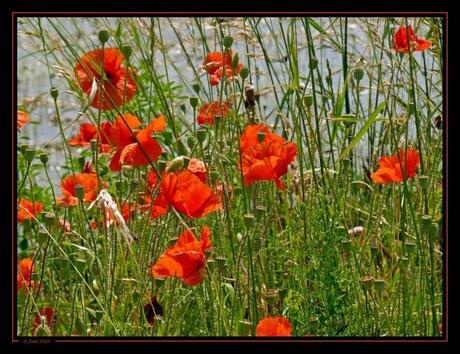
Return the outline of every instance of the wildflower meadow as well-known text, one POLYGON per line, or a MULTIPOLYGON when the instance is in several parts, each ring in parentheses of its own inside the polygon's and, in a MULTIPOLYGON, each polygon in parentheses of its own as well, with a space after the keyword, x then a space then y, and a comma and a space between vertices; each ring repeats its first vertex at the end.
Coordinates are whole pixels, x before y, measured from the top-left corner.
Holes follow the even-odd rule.
POLYGON ((278 337, 441 337, 444 323, 443 240, 443 18, 433 17, 17 17, 17 167, 16 328, 18 336, 88 337, 278 337))

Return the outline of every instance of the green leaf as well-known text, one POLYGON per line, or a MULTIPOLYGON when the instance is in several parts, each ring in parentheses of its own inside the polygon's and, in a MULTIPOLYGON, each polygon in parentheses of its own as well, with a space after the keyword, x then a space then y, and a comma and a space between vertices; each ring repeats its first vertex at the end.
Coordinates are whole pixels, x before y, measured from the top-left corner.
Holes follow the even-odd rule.
POLYGON ((379 113, 382 111, 386 104, 385 100, 384 102, 379 103, 379 105, 369 118, 364 125, 353 139, 351 142, 338 158, 337 162, 343 159, 351 150, 361 139, 367 131, 372 125, 376 120, 379 113))

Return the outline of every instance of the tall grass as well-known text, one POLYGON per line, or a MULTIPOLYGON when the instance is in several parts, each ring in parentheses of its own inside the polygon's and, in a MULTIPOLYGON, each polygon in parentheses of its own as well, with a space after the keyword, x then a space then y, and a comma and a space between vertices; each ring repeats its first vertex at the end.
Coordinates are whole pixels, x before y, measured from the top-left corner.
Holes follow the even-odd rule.
MULTIPOLYGON (((442 115, 443 27, 440 18, 129 18, 23 18, 18 21, 19 41, 27 53, 19 64, 31 56, 48 74, 47 82, 33 93, 38 97, 53 88, 55 94, 42 103, 55 123, 54 139, 37 144, 31 135, 32 124, 18 132, 18 144, 27 143, 37 154, 31 164, 18 152, 18 198, 43 201, 46 211, 71 223, 71 233, 51 223, 43 213, 31 221, 18 224, 18 259, 32 258, 36 267, 35 279, 42 284, 41 290, 18 293, 17 330, 20 336, 32 335, 31 323, 41 308, 48 306, 56 309, 56 323, 51 331, 44 326, 39 334, 62 336, 254 336, 257 323, 266 316, 284 316, 290 320, 295 336, 439 336, 443 313, 442 224, 442 130, 436 128, 435 118, 442 115), (68 140, 83 122, 114 121, 118 113, 131 112, 145 124, 162 113, 168 121, 166 131, 156 136, 164 152, 159 160, 168 162, 181 155, 203 159, 208 169, 211 184, 217 177, 223 185, 223 210, 199 219, 188 219, 174 211, 154 220, 137 210, 127 225, 139 239, 129 250, 115 227, 91 229, 91 222, 102 218, 101 211, 81 203, 76 207, 60 207, 53 201, 60 193, 59 181, 66 175, 79 172, 85 160, 91 160, 119 206, 138 201, 150 167, 124 168, 118 173, 109 171, 107 155, 69 146, 68 140), (104 112, 87 106, 87 96, 81 90, 72 68, 85 52, 102 47, 97 34, 105 28, 111 36, 105 47, 132 47, 128 65, 136 70, 139 89, 135 98, 118 109, 104 112), (288 189, 281 191, 268 180, 244 187, 239 169, 239 136, 248 121, 265 122, 280 135, 298 145, 297 161, 283 180, 288 189), (203 225, 210 225, 213 248, 206 264, 206 277, 200 285, 188 288, 179 278, 153 279, 149 269, 184 230, 185 225, 198 233, 203 225), (416 177, 399 184, 376 185, 369 175, 378 168, 378 158, 408 147, 417 148, 422 160, 416 177), (207 53, 223 50, 226 37, 233 37, 232 48, 249 72, 249 77, 223 81, 215 88, 210 86, 208 75, 200 68, 207 53), (412 25, 418 35, 433 42, 429 50, 401 55, 393 50, 393 34, 400 26, 412 25), (229 115, 214 126, 204 129, 205 141, 198 140, 197 110, 202 104, 216 100, 229 101, 229 115), (152 327, 144 316, 143 307, 155 295, 165 314, 152 327), (255 111, 245 108, 245 86, 254 86, 256 102, 255 111), (41 164, 37 156, 55 143, 57 159, 41 164), (347 231, 359 225, 365 229, 362 234, 351 234, 347 231), (192 96, 198 99, 198 108, 190 104, 192 96)), ((48 118, 35 101, 19 95, 18 104, 38 123, 48 118)))

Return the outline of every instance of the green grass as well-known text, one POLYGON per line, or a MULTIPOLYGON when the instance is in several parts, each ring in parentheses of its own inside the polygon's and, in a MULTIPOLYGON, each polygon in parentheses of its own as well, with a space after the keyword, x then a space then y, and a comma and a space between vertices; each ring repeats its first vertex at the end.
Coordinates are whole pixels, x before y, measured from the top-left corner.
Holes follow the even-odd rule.
MULTIPOLYGON (((48 176, 56 166, 39 162, 37 155, 47 147, 36 146, 36 157, 30 164, 18 153, 18 198, 41 201, 56 218, 66 218, 73 225, 70 234, 57 226, 48 226, 43 212, 31 223, 18 223, 18 259, 29 257, 35 260, 34 280, 42 282, 42 289, 28 295, 18 293, 17 326, 19 336, 32 335, 31 322, 39 310, 47 305, 57 309, 53 336, 254 336, 257 323, 266 316, 285 316, 292 323, 294 336, 440 336, 438 324, 442 322, 442 236, 437 230, 442 230, 442 130, 435 128, 435 117, 442 116, 442 21, 438 18, 387 18, 179 18, 73 18, 65 20, 58 18, 21 18, 18 26, 20 41, 49 74, 49 88, 58 86, 59 96, 44 103, 56 119, 56 135, 60 141, 60 177, 80 171, 81 156, 94 162, 99 178, 105 181, 118 204, 136 201, 145 184, 148 167, 124 168, 119 174, 108 170, 109 157, 69 146, 67 141, 83 122, 113 121, 119 112, 132 112, 145 124, 160 114, 165 114, 168 128, 156 136, 165 153, 160 159, 167 162, 180 155, 201 158, 220 182, 233 188, 232 195, 223 192, 223 210, 198 219, 189 219, 173 211, 155 221, 139 211, 127 224, 139 239, 129 251, 115 227, 92 230, 88 223, 103 216, 98 208, 87 210, 88 204, 62 209, 52 201, 61 194, 60 186, 48 176), (96 34, 106 28, 111 36, 105 47, 133 46, 128 65, 136 69, 139 90, 133 100, 116 110, 103 112, 87 106, 87 97, 78 86, 72 67, 85 52, 102 47, 96 34), (263 181, 244 187, 238 167, 240 133, 250 119, 271 124, 273 131, 298 145, 297 160, 283 180, 288 189, 280 191, 273 182, 263 181), (184 230, 184 223, 198 234, 204 224, 211 228, 212 247, 206 266, 206 277, 200 285, 188 288, 180 279, 153 280, 148 269, 184 230), (377 185, 369 178, 381 156, 390 155, 407 146, 419 150, 422 162, 415 177, 399 184, 377 185), (221 51, 226 36, 234 37, 233 49, 250 73, 247 79, 224 80, 214 89, 209 84, 209 76, 199 67, 209 51, 221 51), (217 125, 205 130, 206 138, 201 145, 197 139, 196 111, 190 104, 190 97, 198 96, 199 105, 221 99, 230 101, 230 114, 217 125), (406 23, 413 25, 418 35, 433 42, 429 50, 400 55, 393 50, 393 32, 406 23), (163 319, 150 326, 143 314, 143 306, 155 294, 164 311, 163 319), (254 85, 257 103, 254 113, 245 109, 244 86, 254 85), (348 230, 361 224, 365 233, 350 237, 348 230), (175 58, 175 48, 180 49, 181 64, 175 58), (368 275, 373 279, 367 288, 363 281, 368 275), (359 28, 357 39, 349 33, 359 28), (363 70, 363 80, 357 80, 359 70, 363 70)), ((46 119, 34 106, 18 100, 35 121, 46 119)), ((29 124, 18 133, 18 146, 27 141, 29 124)))

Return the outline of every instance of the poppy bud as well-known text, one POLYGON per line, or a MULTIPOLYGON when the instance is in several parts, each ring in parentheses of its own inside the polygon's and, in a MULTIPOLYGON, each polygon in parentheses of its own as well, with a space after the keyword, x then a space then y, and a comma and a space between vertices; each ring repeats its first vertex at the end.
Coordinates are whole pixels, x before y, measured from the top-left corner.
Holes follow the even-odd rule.
POLYGON ((264 141, 265 137, 265 133, 263 131, 259 131, 257 134, 258 142, 261 143, 264 141))
POLYGON ((409 241, 405 243, 404 247, 407 253, 407 254, 411 254, 415 251, 416 247, 416 244, 413 242, 412 242, 409 241))
POLYGON ((312 58, 311 59, 309 63, 309 67, 311 70, 315 70, 317 68, 318 64, 318 59, 314 57, 312 58))
POLYGON ((226 48, 230 48, 232 46, 233 42, 233 38, 230 36, 228 36, 224 38, 224 47, 226 48))
POLYGON ((195 91, 198 95, 200 91, 201 89, 201 88, 200 84, 196 83, 198 84, 193 84, 192 87, 194 91, 195 91))
POLYGON ((166 172, 174 172, 178 170, 183 168, 184 164, 184 156, 179 156, 174 159, 169 163, 169 167, 167 167, 166 172))
POLYGON ((50 96, 51 94, 52 98, 56 99, 58 97, 59 93, 57 88, 53 87, 52 87, 50 91, 50 96))
POLYGON ((196 133, 198 141, 201 143, 205 140, 206 136, 206 130, 204 129, 197 129, 196 133))
POLYGON ((371 276, 366 276, 360 279, 360 283, 364 291, 365 291, 369 290, 373 282, 373 277, 371 276))
POLYGON ((240 72, 240 76, 242 79, 246 79, 249 75, 249 69, 247 68, 242 68, 240 72))
POLYGON ((48 238, 48 234, 47 232, 43 230, 39 230, 39 231, 36 238, 37 242, 42 246, 47 242, 48 238))
POLYGON ((132 53, 132 46, 130 45, 123 45, 121 48, 121 50, 127 61, 130 57, 132 53))
POLYGON ((46 213, 45 216, 45 225, 49 228, 54 227, 52 226, 56 225, 56 218, 54 213, 46 213))
POLYGON ((190 97, 190 103, 193 108, 196 108, 198 104, 198 97, 194 96, 190 97))
POLYGON ((383 292, 383 291, 385 287, 385 280, 383 279, 375 279, 374 282, 374 287, 379 293, 383 292))
POLYGON ((74 189, 77 197, 80 200, 78 201, 83 201, 85 193, 85 189, 83 185, 75 185, 74 189))
POLYGON ((307 107, 311 107, 313 104, 313 96, 311 95, 309 95, 304 98, 304 102, 307 107))
POLYGON ((106 30, 101 30, 98 35, 99 39, 102 44, 106 43, 109 39, 110 37, 109 32, 106 30))
POLYGON ((32 162, 35 156, 35 150, 31 148, 29 148, 25 150, 24 157, 27 162, 30 163, 32 162))
POLYGON ((232 66, 233 70, 236 70, 238 66, 239 62, 239 57, 238 53, 235 53, 235 54, 232 59, 232 66))
POLYGON ((47 164, 48 160, 48 153, 44 153, 46 152, 42 153, 39 156, 41 162, 45 165, 47 164))
POLYGON ((80 170, 83 171, 85 166, 85 157, 82 156, 78 158, 78 162, 80 170))
POLYGON ((364 70, 360 68, 359 68, 354 71, 354 77, 358 82, 362 80, 364 76, 364 70))
POLYGON ((255 219, 253 214, 252 214, 249 213, 244 215, 244 223, 247 228, 249 228, 253 224, 255 219))

